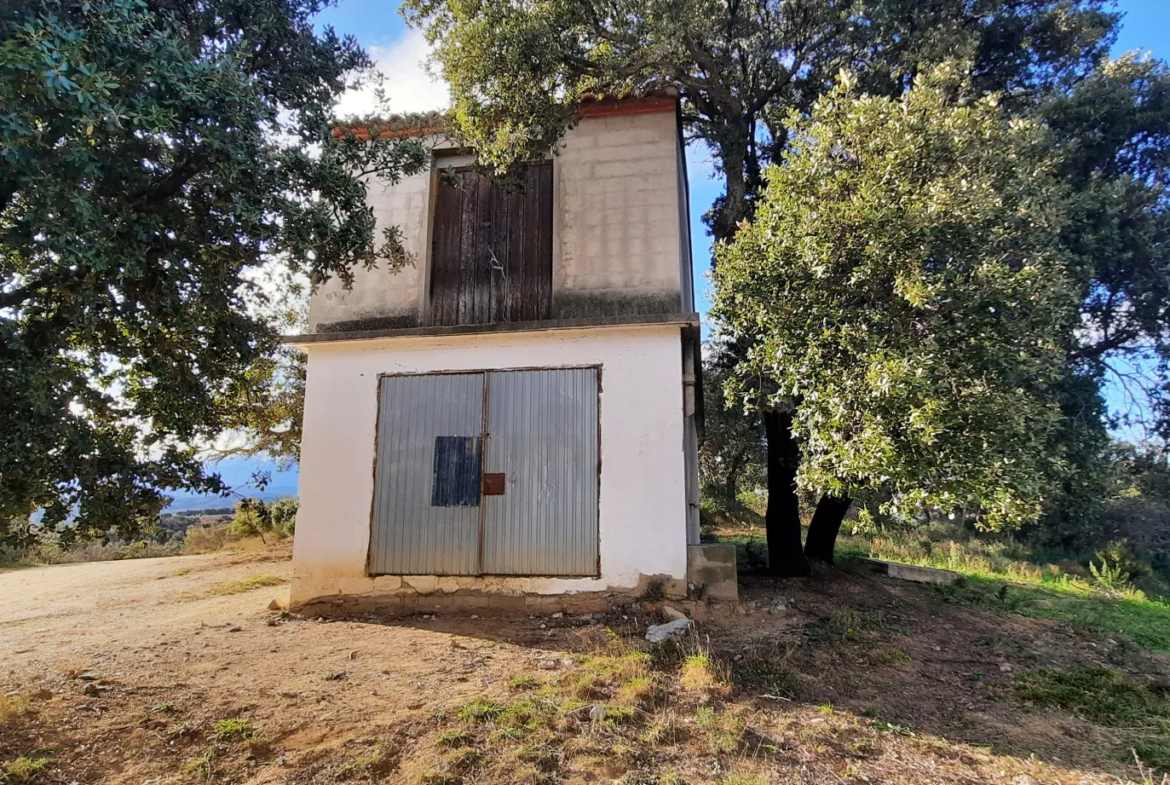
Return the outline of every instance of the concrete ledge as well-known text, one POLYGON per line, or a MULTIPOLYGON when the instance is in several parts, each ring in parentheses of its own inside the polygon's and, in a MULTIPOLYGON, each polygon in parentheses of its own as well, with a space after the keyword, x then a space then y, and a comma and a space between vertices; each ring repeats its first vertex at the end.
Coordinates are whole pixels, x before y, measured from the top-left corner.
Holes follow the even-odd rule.
POLYGON ((281 342, 294 346, 306 346, 311 344, 389 338, 451 336, 519 332, 536 332, 590 328, 677 324, 681 326, 697 327, 700 322, 699 315, 694 313, 670 313, 666 314, 637 314, 603 317, 576 318, 504 323, 363 330, 341 330, 310 333, 283 337, 281 342))
POLYGON ((949 585, 963 582, 965 577, 955 572, 868 558, 852 558, 843 561, 841 567, 856 572, 868 572, 886 575, 892 578, 914 582, 944 585, 949 585))
POLYGON ((735 546, 727 544, 688 545, 688 581, 702 598, 738 602, 737 558, 735 546))
POLYGON ((688 581, 666 575, 643 575, 635 586, 563 591, 533 585, 534 579, 505 576, 444 576, 426 575, 324 578, 293 577, 290 595, 290 610, 317 613, 323 608, 339 614, 374 608, 388 610, 494 608, 504 610, 535 608, 582 613, 597 612, 601 605, 624 604, 639 599, 684 599, 688 592, 688 581))
POLYGON ((339 594, 318 597, 292 605, 291 610, 310 616, 342 616, 370 612, 391 616, 399 616, 440 611, 456 612, 497 611, 508 613, 549 613, 562 612, 568 614, 604 613, 614 608, 629 605, 638 599, 637 595, 618 592, 595 592, 555 595, 509 594, 460 591, 451 593, 422 594, 417 592, 384 594, 339 594))

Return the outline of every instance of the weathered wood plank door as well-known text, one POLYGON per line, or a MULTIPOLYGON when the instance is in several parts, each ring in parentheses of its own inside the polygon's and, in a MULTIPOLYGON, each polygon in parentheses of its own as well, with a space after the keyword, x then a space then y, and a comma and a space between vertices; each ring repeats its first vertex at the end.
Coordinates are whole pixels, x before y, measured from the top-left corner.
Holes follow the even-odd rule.
POLYGON ((483 324, 547 319, 551 316, 552 279, 552 162, 540 162, 527 165, 520 175, 520 188, 504 189, 491 178, 468 167, 454 170, 454 185, 440 178, 434 207, 430 291, 432 325, 483 324))

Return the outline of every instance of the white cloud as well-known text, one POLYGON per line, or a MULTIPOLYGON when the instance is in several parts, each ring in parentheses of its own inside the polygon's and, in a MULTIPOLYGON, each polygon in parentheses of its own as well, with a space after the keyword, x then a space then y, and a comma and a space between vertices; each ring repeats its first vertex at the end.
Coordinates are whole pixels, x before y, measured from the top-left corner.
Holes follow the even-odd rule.
MULTIPOLYGON (((446 109, 450 104, 449 89, 442 79, 428 73, 424 62, 430 53, 428 45, 420 30, 410 29, 388 46, 369 46, 369 52, 377 70, 385 76, 384 88, 390 104, 389 110, 396 113, 419 112, 446 109)), ((343 94, 336 111, 337 116, 366 115, 382 112, 376 101, 374 85, 367 84, 358 89, 352 89, 343 94)))

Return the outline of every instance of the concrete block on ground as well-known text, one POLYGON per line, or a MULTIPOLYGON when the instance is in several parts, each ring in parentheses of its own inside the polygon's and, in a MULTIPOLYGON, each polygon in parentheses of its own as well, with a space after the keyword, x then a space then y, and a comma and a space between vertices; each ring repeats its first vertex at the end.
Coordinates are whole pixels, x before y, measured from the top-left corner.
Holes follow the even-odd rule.
POLYGON ((735 546, 727 544, 702 544, 688 546, 688 582, 696 586, 706 598, 727 601, 738 601, 737 561, 735 546))
POLYGON ((886 575, 892 578, 914 582, 942 585, 949 585, 962 582, 965 578, 957 572, 868 558, 854 558, 846 561, 842 566, 855 571, 867 571, 886 575))

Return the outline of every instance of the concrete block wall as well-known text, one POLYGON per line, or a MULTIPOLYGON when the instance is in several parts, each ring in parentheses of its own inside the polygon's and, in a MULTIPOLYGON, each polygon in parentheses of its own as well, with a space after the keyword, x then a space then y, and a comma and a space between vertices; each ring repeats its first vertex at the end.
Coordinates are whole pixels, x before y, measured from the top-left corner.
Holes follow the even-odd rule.
POLYGON ((677 127, 674 112, 655 113, 588 118, 567 134, 554 164, 554 188, 557 201, 554 218, 554 312, 560 317, 676 312, 681 311, 680 249, 679 164, 677 127))
POLYGON ((369 329, 419 326, 426 282, 426 265, 428 254, 430 192, 432 172, 424 171, 392 185, 380 180, 370 183, 367 197, 377 223, 374 244, 382 244, 386 227, 398 226, 403 234, 404 244, 414 262, 398 270, 389 269, 384 261, 372 269, 356 268, 353 287, 347 290, 336 277, 319 288, 310 299, 309 331, 369 329))
MULTIPOLYGON (((553 317, 570 318, 682 312, 691 299, 682 292, 690 287, 687 260, 680 257, 686 243, 683 166, 674 111, 587 117, 567 133, 553 160, 553 317)), ((424 172, 391 185, 380 181, 370 185, 369 200, 378 222, 378 243, 384 227, 398 225, 415 263, 395 273, 383 264, 372 270, 355 270, 355 285, 348 291, 336 279, 319 288, 310 302, 310 332, 420 326, 425 320, 429 257, 432 172, 424 172)), ((448 143, 433 136, 427 141, 440 148, 448 143)), ((446 166, 452 159, 438 159, 436 166, 446 166)))

